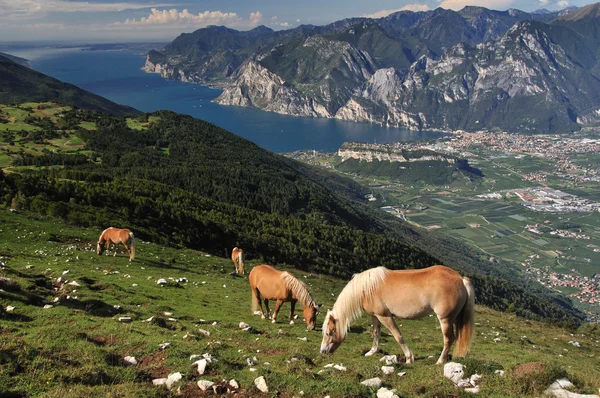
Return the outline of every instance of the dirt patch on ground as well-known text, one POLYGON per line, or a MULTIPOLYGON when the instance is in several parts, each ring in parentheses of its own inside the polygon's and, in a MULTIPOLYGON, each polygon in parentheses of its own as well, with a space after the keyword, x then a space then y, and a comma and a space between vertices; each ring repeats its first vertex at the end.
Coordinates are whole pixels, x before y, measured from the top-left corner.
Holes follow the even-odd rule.
POLYGON ((112 346, 116 344, 117 340, 115 336, 105 336, 99 335, 101 336, 95 336, 87 337, 87 341, 88 341, 100 346, 112 346))
POLYGON ((516 378, 527 377, 537 375, 542 373, 546 370, 546 365, 542 362, 529 362, 531 363, 520 364, 515 366, 513 370, 513 374, 516 378))
POLYGON ((166 364, 167 357, 167 353, 163 351, 157 351, 153 353, 139 358, 138 359, 138 368, 145 373, 149 375, 153 378, 162 378, 167 377, 170 372, 170 368, 166 364))

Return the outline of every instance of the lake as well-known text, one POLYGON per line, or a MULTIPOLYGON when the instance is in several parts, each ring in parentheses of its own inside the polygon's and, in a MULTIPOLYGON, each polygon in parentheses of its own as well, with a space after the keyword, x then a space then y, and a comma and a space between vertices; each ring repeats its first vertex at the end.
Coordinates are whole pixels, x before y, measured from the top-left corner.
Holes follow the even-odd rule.
POLYGON ((35 48, 4 51, 28 59, 32 68, 43 73, 72 84, 121 104, 129 105, 141 111, 148 112, 165 109, 193 116, 210 122, 247 139, 268 150, 275 152, 290 152, 298 150, 315 150, 334 153, 345 141, 356 141, 374 143, 417 140, 443 136, 438 132, 421 132, 397 128, 389 128, 367 123, 357 123, 330 119, 287 116, 251 108, 219 105, 211 102, 222 91, 203 86, 167 80, 156 74, 147 74, 140 69, 145 64, 145 54, 131 51, 87 51, 83 48, 35 48))

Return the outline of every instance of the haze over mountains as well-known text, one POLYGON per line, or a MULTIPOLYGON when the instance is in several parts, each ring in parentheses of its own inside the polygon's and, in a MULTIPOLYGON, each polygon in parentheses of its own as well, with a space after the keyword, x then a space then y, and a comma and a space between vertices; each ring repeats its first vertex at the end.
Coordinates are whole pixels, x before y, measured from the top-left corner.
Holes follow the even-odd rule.
POLYGON ((568 132, 599 123, 600 87, 598 57, 600 46, 600 2, 579 9, 571 8, 558 12, 527 13, 517 10, 497 11, 479 7, 466 7, 458 12, 442 9, 423 12, 401 11, 380 19, 352 18, 324 26, 304 25, 294 29, 276 32, 263 26, 245 32, 214 26, 181 35, 160 51, 150 51, 144 70, 158 72, 166 78, 226 87, 216 102, 227 105, 250 106, 285 114, 333 118, 420 129, 465 130, 469 131, 498 129, 513 132, 568 132))

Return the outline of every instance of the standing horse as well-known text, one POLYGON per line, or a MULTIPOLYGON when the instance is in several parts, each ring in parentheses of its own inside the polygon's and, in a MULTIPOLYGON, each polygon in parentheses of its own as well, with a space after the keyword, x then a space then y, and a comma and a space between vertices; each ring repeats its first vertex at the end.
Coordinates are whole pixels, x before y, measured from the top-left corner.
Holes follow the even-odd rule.
POLYGON ((470 280, 447 267, 438 265, 424 269, 410 270, 389 270, 383 267, 374 268, 355 275, 338 296, 332 310, 327 313, 323 326, 323 338, 320 351, 324 353, 334 352, 345 339, 351 322, 360 316, 363 309, 372 315, 373 331, 373 346, 364 356, 369 356, 377 352, 381 331, 381 323, 387 327, 404 352, 407 364, 414 362, 414 356, 405 343, 404 339, 393 318, 395 316, 401 319, 419 319, 434 311, 440 323, 445 345, 436 364, 441 364, 446 361, 451 345, 456 342, 454 356, 464 356, 468 353, 474 330, 474 306, 475 294, 470 280))
POLYGON ((244 262, 245 256, 244 251, 240 248, 235 247, 232 251, 232 260, 234 263, 235 268, 235 272, 238 274, 244 274, 244 262))
POLYGON ((100 255, 106 250, 110 249, 112 244, 116 245, 122 242, 129 253, 130 258, 130 262, 134 260, 135 256, 135 241, 133 233, 128 229, 122 229, 110 227, 103 231, 98 240, 97 245, 97 254, 100 255))
POLYGON ((290 315, 290 324, 294 323, 293 318, 295 305, 298 300, 304 305, 303 316, 309 330, 314 329, 319 308, 306 285, 287 272, 281 272, 270 266, 265 264, 256 266, 252 269, 249 275, 249 280, 252 291, 252 307, 255 312, 259 306, 264 320, 268 316, 269 312, 268 300, 276 300, 276 306, 272 318, 272 323, 276 323, 276 318, 280 308, 284 302, 290 302, 291 306, 290 315), (261 294, 262 294, 267 313, 263 311, 261 300, 261 294))

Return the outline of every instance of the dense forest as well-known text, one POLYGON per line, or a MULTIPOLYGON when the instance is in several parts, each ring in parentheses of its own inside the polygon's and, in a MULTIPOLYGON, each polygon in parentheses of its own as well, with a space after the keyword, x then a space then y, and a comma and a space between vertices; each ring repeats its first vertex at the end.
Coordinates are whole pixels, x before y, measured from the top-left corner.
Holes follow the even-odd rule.
MULTIPOLYGON (((251 259, 277 264, 285 263, 307 271, 330 274, 346 278, 364 269, 382 265, 392 269, 419 268, 438 263, 449 265, 472 277, 476 285, 478 302, 497 309, 510 309, 532 318, 552 318, 568 324, 577 324, 583 317, 568 301, 526 281, 511 265, 500 263, 492 264, 459 242, 424 231, 417 231, 382 212, 369 208, 362 198, 361 185, 266 151, 250 142, 206 122, 170 112, 139 115, 135 121, 144 128, 130 128, 125 117, 108 116, 94 111, 72 110, 62 116, 62 131, 74 131, 86 144, 85 151, 69 155, 48 153, 34 157, 24 155, 14 161, 15 165, 58 165, 62 167, 44 167, 39 170, 21 168, 19 173, 0 174, 0 202, 2 206, 25 210, 47 217, 56 217, 77 225, 100 228, 118 226, 131 228, 140 239, 201 250, 225 257, 234 246, 244 247, 251 259), (94 124, 94 130, 80 127, 83 121, 94 124)), ((57 134, 51 128, 30 139, 45 139, 44 134, 57 134)))

